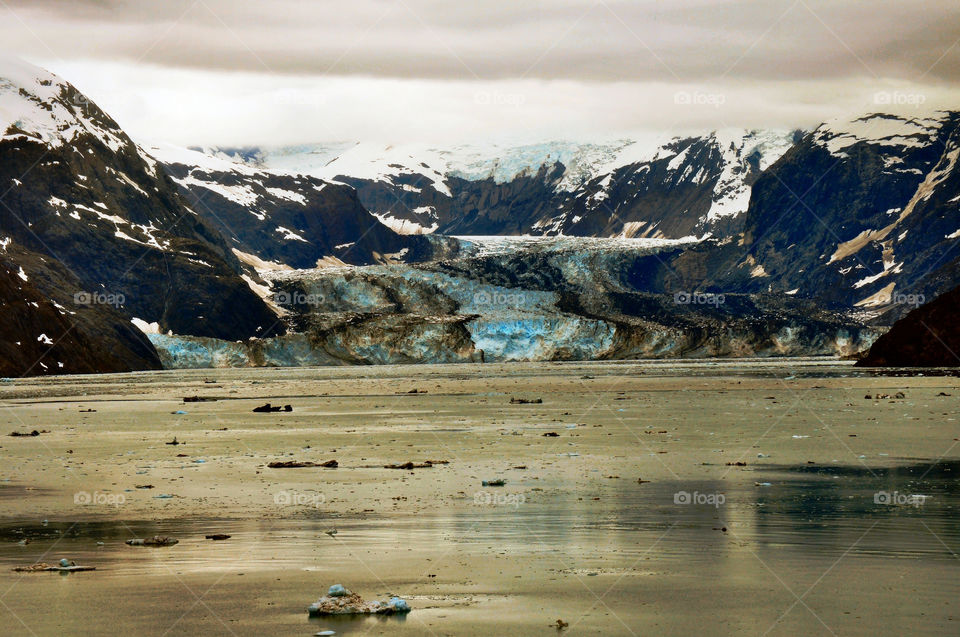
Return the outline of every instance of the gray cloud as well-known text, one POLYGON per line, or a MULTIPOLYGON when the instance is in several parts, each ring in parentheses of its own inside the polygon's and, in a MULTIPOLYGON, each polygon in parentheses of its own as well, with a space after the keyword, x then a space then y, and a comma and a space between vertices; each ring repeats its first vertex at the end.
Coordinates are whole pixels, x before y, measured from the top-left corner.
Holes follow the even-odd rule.
POLYGON ((0 44, 56 72, 77 85, 138 137, 188 144, 292 143, 328 140, 429 141, 440 143, 497 137, 549 138, 610 136, 641 131, 690 131, 730 127, 811 127, 831 117, 877 110, 876 91, 904 94, 925 106, 960 107, 960 5, 954 0, 903 1, 823 0, 489 0, 459 3, 443 0, 3 0, 0 4, 0 44))
POLYGON ((777 2, 746 2, 738 0, 699 0, 683 2, 641 2, 634 0, 496 0, 456 3, 445 0, 351 0, 347 2, 288 0, 113 0, 13 0, 6 3, 17 18, 2 20, 0 36, 11 48, 34 55, 71 59, 78 56, 204 69, 415 78, 490 79, 521 77, 589 81, 710 81, 721 77, 783 80, 861 75, 909 80, 957 81, 960 77, 960 6, 953 0, 932 0, 921 3, 845 0, 801 0, 777 2))

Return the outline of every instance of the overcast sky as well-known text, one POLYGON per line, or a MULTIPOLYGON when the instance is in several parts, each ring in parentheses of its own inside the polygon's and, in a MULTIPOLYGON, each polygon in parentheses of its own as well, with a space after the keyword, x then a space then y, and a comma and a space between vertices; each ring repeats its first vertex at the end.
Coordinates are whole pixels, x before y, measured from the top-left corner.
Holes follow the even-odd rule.
POLYGON ((185 144, 283 144, 349 140, 458 142, 482 139, 525 140, 622 136, 632 131, 667 130, 681 132, 729 127, 811 127, 834 116, 888 109, 887 101, 910 113, 941 106, 960 108, 960 4, 955 0, 795 0, 340 0, 0 0, 0 46, 54 71, 83 90, 137 138, 185 144))

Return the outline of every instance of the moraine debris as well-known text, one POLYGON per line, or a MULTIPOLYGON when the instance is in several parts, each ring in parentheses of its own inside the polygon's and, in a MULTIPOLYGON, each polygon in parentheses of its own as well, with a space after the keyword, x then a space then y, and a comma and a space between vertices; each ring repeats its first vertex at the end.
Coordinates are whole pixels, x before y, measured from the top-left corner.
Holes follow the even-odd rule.
POLYGON ((388 464, 383 466, 382 468, 400 470, 409 470, 427 468, 432 468, 436 465, 441 464, 449 464, 449 461, 442 461, 428 460, 423 463, 419 464, 410 461, 400 464, 388 464))
POLYGON ((291 405, 286 405, 282 407, 278 406, 272 406, 271 403, 267 403, 261 406, 255 407, 252 411, 255 413, 267 413, 288 412, 294 411, 291 405))
POLYGON ((50 433, 49 430, 33 430, 30 432, 25 433, 23 432, 14 431, 9 434, 12 437, 36 437, 42 434, 46 433, 50 433))
POLYGON ((72 561, 64 558, 60 560, 58 564, 54 565, 42 562, 40 562, 27 566, 14 567, 12 570, 15 572, 64 572, 64 573, 96 570, 96 567, 79 565, 72 561))
POLYGON ((179 540, 168 536, 161 536, 157 535, 149 538, 131 539, 126 541, 126 544, 132 546, 140 546, 159 547, 170 546, 178 544, 179 540))
POLYGON ((331 460, 321 463, 317 463, 310 461, 298 461, 293 460, 289 461, 278 461, 269 463, 267 468, 308 468, 313 467, 336 468, 340 465, 337 460, 331 460))

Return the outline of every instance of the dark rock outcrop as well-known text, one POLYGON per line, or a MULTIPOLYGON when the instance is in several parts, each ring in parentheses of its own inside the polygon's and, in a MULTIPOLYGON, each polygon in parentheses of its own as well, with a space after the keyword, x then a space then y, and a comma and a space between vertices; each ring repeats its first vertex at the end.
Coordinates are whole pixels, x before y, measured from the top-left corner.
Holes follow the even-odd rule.
POLYGON ((912 311, 895 323, 891 330, 880 338, 856 365, 865 367, 960 367, 960 299, 959 287, 912 311))

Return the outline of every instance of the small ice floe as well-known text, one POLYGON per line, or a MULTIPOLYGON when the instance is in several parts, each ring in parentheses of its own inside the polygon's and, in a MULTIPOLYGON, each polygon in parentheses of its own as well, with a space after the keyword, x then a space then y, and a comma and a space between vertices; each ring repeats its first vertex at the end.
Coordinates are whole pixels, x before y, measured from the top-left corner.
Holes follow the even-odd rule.
POLYGON ((411 611, 409 604, 401 598, 394 596, 385 602, 377 600, 367 601, 357 594, 353 593, 338 583, 329 588, 328 594, 312 604, 307 608, 311 617, 337 615, 382 615, 405 614, 411 611))

